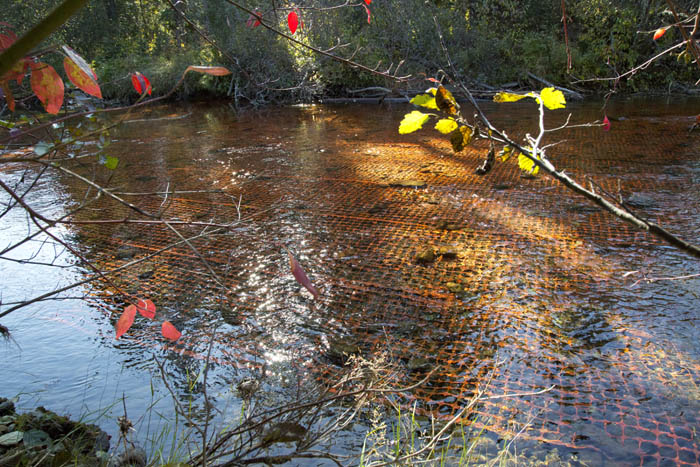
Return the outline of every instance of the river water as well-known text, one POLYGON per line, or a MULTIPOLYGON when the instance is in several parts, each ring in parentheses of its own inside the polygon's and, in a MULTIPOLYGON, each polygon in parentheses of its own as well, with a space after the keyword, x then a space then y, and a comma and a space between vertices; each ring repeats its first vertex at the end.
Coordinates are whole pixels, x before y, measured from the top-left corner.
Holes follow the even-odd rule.
MULTIPOLYGON (((481 454, 494 457, 515 434, 521 460, 622 465, 693 465, 700 461, 700 381, 699 278, 652 280, 700 273, 698 261, 621 222, 543 176, 524 178, 515 161, 499 161, 487 176, 473 175, 489 147, 481 142, 455 155, 446 139, 429 128, 411 135, 398 135, 398 124, 410 105, 308 105, 237 113, 226 105, 196 104, 150 108, 130 114, 112 134, 108 154, 120 160, 116 172, 74 164, 72 168, 107 185, 131 203, 176 220, 171 227, 131 222, 144 218, 104 197, 71 218, 78 222, 55 231, 74 247, 75 255, 39 237, 7 256, 53 265, 30 265, 0 259, 3 308, 93 274, 76 253, 106 271, 140 259, 137 265, 63 294, 61 300, 41 301, 2 318, 16 342, 2 345, 3 396, 18 396, 20 409, 38 405, 96 421, 117 439, 116 418, 124 413, 122 398, 137 426, 136 439, 153 449, 164 444, 160 436, 171 426, 173 403, 155 360, 161 361, 176 398, 201 404, 203 360, 212 352, 207 390, 222 420, 238 415, 241 405, 235 386, 245 377, 266 375, 263 391, 279 401, 291 396, 289 380, 328 382, 344 363, 343 351, 357 352, 369 359, 381 354, 393 363, 397 385, 412 384, 437 366, 429 381, 409 393, 405 401, 425 415, 448 418, 480 389, 485 397, 516 394, 504 399, 483 399, 468 416, 476 430, 492 441, 481 454), (159 309, 153 322, 140 317, 124 338, 114 340, 114 325, 123 307, 116 289, 153 301, 159 309), (285 248, 295 255, 321 293, 317 301, 293 279, 285 248), (175 344, 160 336, 160 323, 167 318, 184 333, 175 344), (182 238, 200 236, 153 257, 148 256, 182 238), (429 249, 440 252, 432 262, 415 258, 429 249), (551 388, 540 395, 517 395, 551 388)), ((547 135, 552 162, 576 178, 628 201, 631 208, 694 243, 700 243, 700 152, 697 135, 687 131, 699 109, 697 99, 644 99, 613 102, 607 111, 613 128, 578 127, 547 135)), ((60 214, 76 206, 85 196, 85 184, 49 172, 26 196, 43 213, 60 214)), ((514 136, 537 131, 533 104, 483 104, 492 121, 514 136)), ((577 104, 547 114, 547 125, 578 124, 602 118, 600 102, 577 104)), ((1 245, 19 239, 30 228, 25 214, 14 208, 2 220, 1 245)), ((343 437, 342 452, 359 451, 365 438, 361 426, 343 437)), ((23 167, 3 167, 3 181, 22 184, 23 167)))

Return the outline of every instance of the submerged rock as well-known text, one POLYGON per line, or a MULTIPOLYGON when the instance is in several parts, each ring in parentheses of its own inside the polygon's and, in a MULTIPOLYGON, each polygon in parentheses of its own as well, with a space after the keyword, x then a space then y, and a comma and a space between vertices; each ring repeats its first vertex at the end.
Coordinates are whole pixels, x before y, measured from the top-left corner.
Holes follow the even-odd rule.
POLYGON ((345 364, 350 356, 361 353, 361 349, 357 343, 345 337, 339 337, 329 342, 329 348, 326 353, 326 355, 332 362, 341 366, 345 364))
POLYGON ((632 206, 639 208, 651 208, 656 205, 656 201, 652 197, 639 193, 633 193, 626 201, 626 203, 632 206))
POLYGON ((389 187, 396 187, 417 188, 423 188, 426 186, 426 182, 419 180, 402 180, 398 181, 389 183, 389 187))
POLYGON ((297 442, 302 440, 306 434, 307 429, 299 424, 294 422, 280 422, 267 430, 263 436, 262 444, 266 446, 276 443, 285 442, 297 442))
POLYGON ((463 288, 460 283, 452 282, 446 282, 446 287, 450 292, 455 293, 459 293, 463 292, 463 288))
POLYGON ((441 230, 453 231, 457 230, 461 230, 462 227, 459 224, 455 223, 450 223, 449 221, 445 220, 440 220, 436 225, 436 229, 441 230))
POLYGON ((436 258, 435 252, 432 247, 427 247, 415 255, 416 262, 423 264, 428 264, 433 262, 436 258))
POLYGON ((453 259, 457 257, 458 255, 458 250, 455 248, 447 246, 442 246, 437 249, 436 254, 438 256, 442 256, 444 260, 445 259, 453 259))

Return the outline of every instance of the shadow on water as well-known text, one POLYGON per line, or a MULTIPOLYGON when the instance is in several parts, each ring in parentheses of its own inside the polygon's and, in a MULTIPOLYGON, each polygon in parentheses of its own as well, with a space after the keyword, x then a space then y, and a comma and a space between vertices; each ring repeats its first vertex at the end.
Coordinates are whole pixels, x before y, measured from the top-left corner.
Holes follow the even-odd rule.
MULTIPOLYGON (((552 449, 593 465, 608 461, 626 464, 697 463, 700 449, 696 436, 699 392, 698 280, 632 283, 645 276, 669 276, 699 272, 696 263, 584 202, 546 178, 524 179, 513 162, 499 163, 487 177, 472 175, 487 149, 480 144, 453 155, 448 142, 427 131, 400 137, 395 129, 407 106, 308 106, 235 114, 226 107, 153 108, 121 126, 110 149, 121 164, 110 185, 153 212, 165 206, 170 217, 204 223, 226 223, 242 219, 222 231, 193 241, 223 284, 212 280, 209 270, 187 245, 180 245, 114 276, 113 281, 129 293, 153 299, 161 315, 184 331, 177 344, 164 344, 157 325, 139 319, 125 340, 113 341, 110 322, 122 306, 106 284, 89 289, 91 313, 78 312, 84 305, 60 306, 60 320, 69 323, 52 338, 62 341, 77 328, 83 333, 76 349, 92 349, 99 357, 80 371, 124 365, 119 381, 137 399, 150 400, 137 380, 153 369, 152 354, 165 358, 180 397, 188 398, 187 374, 196 374, 213 338, 212 380, 219 402, 237 407, 224 388, 265 368, 273 377, 270 390, 284 399, 283 382, 289 374, 319 380, 333 377, 346 349, 369 355, 386 350, 403 370, 402 383, 416 382, 430 366, 441 365, 438 372, 412 395, 424 412, 444 416, 454 413, 480 388, 490 395, 535 391, 555 385, 549 393, 481 402, 473 415, 474 423, 501 437, 523 430, 520 451, 539 458, 552 449), (322 293, 316 302, 292 279, 283 245, 294 253, 322 293), (427 248, 438 253, 432 261, 416 261, 427 248), (188 191, 164 198, 158 193, 168 189, 188 191)), ((599 187, 634 201, 633 206, 694 241, 700 238, 697 137, 687 133, 697 102, 617 102, 608 109, 614 129, 606 134, 596 127, 570 129, 557 136, 563 141, 551 150, 553 162, 575 177, 594 176, 599 187)), ((144 256, 179 239, 166 227, 115 223, 75 226, 70 232, 83 253, 106 270, 144 256)), ((495 120, 514 135, 534 131, 533 106, 484 104, 495 120)), ((127 210, 106 200, 81 217, 122 219, 127 210)), ((572 124, 601 118, 599 104, 571 105, 572 124)), ((51 184, 77 200, 83 189, 66 179, 51 184)), ((52 314, 44 307, 32 312, 43 328, 53 327, 52 314)), ((43 371, 33 352, 26 352, 22 364, 43 371)), ((202 233, 201 227, 178 227, 184 237, 202 233)), ((103 388, 101 397, 85 396, 82 401, 105 402, 103 388)), ((19 376, 16 388, 35 387, 19 376)), ((552 114, 552 125, 564 120, 567 114, 552 114)), ((75 376, 68 370, 55 378, 71 380, 75 376)), ((37 331, 31 330, 17 338, 30 339, 37 331)))

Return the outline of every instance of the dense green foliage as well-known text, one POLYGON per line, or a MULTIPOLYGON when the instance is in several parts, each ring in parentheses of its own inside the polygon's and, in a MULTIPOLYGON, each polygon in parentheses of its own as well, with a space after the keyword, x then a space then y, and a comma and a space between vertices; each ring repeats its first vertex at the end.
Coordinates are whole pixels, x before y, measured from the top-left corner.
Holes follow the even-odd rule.
MULTIPOLYGON (((568 71, 561 0, 377 0, 370 5, 371 24, 361 1, 345 8, 319 10, 340 3, 327 0, 286 3, 251 0, 242 5, 262 13, 265 19, 286 31, 286 14, 296 6, 304 26, 294 37, 322 49, 347 43, 333 52, 372 67, 381 61, 380 70, 405 60, 400 72, 420 78, 434 75, 446 65, 433 16, 437 19, 457 68, 470 84, 496 86, 515 82, 528 85, 528 72, 563 85, 593 77, 612 77, 631 68, 678 40, 681 35, 675 29, 655 43, 650 31, 674 21, 663 0, 567 0, 566 7, 569 43, 573 67, 568 71)), ((207 42, 174 11, 166 1, 142 0, 92 2, 66 25, 51 43, 68 43, 82 55, 93 61, 107 98, 133 96, 127 73, 138 70, 151 78, 155 93, 166 93, 188 64, 223 64, 235 72, 231 78, 190 77, 179 95, 208 93, 236 95, 259 103, 278 98, 306 98, 313 94, 335 95, 366 86, 393 86, 381 78, 301 49, 262 27, 246 27, 249 14, 222 0, 190 0, 176 5, 223 50, 238 61, 233 63, 207 42)), ((629 92, 689 86, 696 80, 696 69, 677 59, 677 54, 665 57, 619 86, 629 92)), ((56 4, 56 0, 3 0, 3 20, 13 24, 19 33, 25 31, 56 4)), ((609 90, 610 82, 585 82, 578 87, 599 91, 609 90)), ((694 12, 698 5, 694 0, 676 1, 681 13, 694 12)))

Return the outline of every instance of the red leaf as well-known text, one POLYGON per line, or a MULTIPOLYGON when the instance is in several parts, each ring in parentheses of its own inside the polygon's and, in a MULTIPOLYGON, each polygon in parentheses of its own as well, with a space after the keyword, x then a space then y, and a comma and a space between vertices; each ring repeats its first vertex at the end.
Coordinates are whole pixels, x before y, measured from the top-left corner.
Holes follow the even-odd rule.
POLYGON ((97 80, 97 76, 93 69, 89 65, 84 59, 71 48, 67 46, 62 46, 63 50, 66 55, 83 71, 89 76, 96 81, 97 80))
POLYGON ((64 57, 64 67, 66 74, 73 85, 90 95, 101 99, 102 96, 100 88, 96 81, 89 75, 77 64, 69 57, 64 57))
POLYGON ((603 127, 604 131, 609 131, 611 127, 611 123, 607 116, 608 115, 605 115, 603 121, 603 127))
POLYGON ((231 74, 231 71, 224 67, 200 66, 188 66, 184 73, 186 73, 189 71, 195 71, 201 73, 209 74, 215 76, 225 76, 231 74))
POLYGON ((161 331, 164 337, 173 341, 178 340, 181 336, 181 332, 177 330, 177 329, 173 324, 168 321, 163 321, 161 331))
POLYGON ((152 90, 150 82, 147 77, 139 72, 134 72, 131 77, 133 86, 136 91, 141 95, 145 93, 151 95, 152 90))
POLYGON ((306 274, 303 269, 298 262, 291 253, 292 252, 287 251, 290 261, 291 271, 298 283, 302 285, 313 295, 314 299, 319 299, 319 292, 313 285, 306 274))
POLYGON ((246 22, 246 26, 250 28, 254 28, 260 26, 261 22, 260 21, 261 17, 259 11, 256 10, 254 13, 249 16, 246 22))
POLYGON ((364 0, 367 5, 371 4, 371 1, 373 0, 364 0))
POLYGON ((296 31, 299 23, 297 14, 295 11, 291 11, 288 15, 287 20, 289 29, 293 35, 296 31))
POLYGON ((130 305, 125 308, 116 325, 116 339, 119 339, 123 334, 127 332, 132 325, 136 314, 136 308, 132 305, 130 305))
MULTIPOLYGON (((371 22, 371 13, 369 9, 366 4, 363 4, 363 6, 365 9, 367 13, 367 21, 369 25, 371 22)), ((366 3, 369 4, 369 2, 366 3)))
POLYGON ((16 36, 11 32, 7 33, 9 34, 0 34, 0 51, 9 48, 16 39, 16 36))
POLYGON ((137 309, 140 314, 145 317, 149 319, 153 319, 155 315, 156 309, 155 304, 149 299, 144 300, 138 300, 137 305, 137 309))
POLYGON ((64 94, 64 85, 62 80, 53 67, 47 64, 41 62, 31 63, 32 72, 30 81, 32 89, 41 102, 47 112, 51 114, 57 114, 62 105, 64 94))
POLYGON ((661 38, 666 32, 668 28, 667 27, 663 27, 656 30, 653 36, 653 40, 655 40, 655 41, 661 38))
POLYGON ((9 109, 14 113, 15 107, 15 101, 11 91, 7 82, 0 82, 0 90, 3 93, 9 109))

